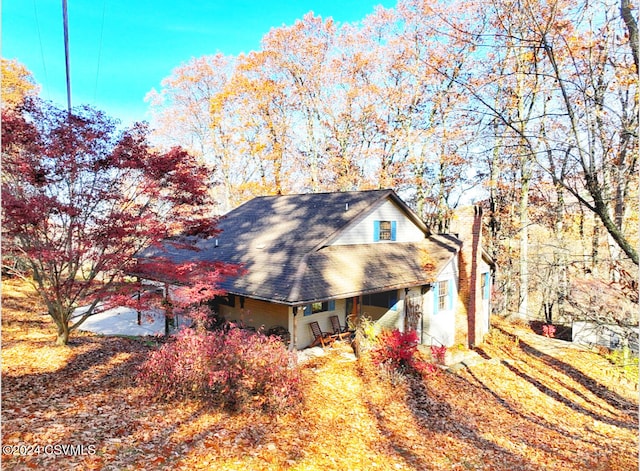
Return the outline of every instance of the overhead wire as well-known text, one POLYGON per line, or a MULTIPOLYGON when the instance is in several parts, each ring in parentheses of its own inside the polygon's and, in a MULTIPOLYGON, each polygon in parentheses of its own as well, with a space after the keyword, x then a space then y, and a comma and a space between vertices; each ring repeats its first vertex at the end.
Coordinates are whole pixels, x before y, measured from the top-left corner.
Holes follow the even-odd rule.
POLYGON ((70 69, 69 40, 68 21, 67 0, 62 0, 63 25, 65 57, 66 77, 67 103, 68 114, 71 114, 71 88, 70 69))
POLYGON ((37 6, 37 0, 33 0, 34 13, 36 30, 40 48, 40 52, 41 58, 44 77, 44 88, 46 91, 47 97, 45 98, 49 99, 51 98, 49 94, 49 84, 45 58, 43 47, 41 31, 40 30, 38 13, 37 6))
POLYGON ((101 27, 99 39, 96 72, 96 77, 94 87, 94 95, 93 97, 94 103, 97 99, 97 95, 98 83, 100 72, 101 55, 102 51, 103 41, 103 37, 105 21, 106 11, 106 0, 103 0, 102 19, 101 23, 101 27))

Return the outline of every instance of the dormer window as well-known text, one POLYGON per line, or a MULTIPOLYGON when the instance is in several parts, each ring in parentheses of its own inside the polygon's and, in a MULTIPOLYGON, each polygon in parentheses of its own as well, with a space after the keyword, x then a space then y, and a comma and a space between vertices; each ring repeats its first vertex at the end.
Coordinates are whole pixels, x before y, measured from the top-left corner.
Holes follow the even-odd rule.
POLYGON ((396 241, 396 221, 382 220, 375 220, 374 223, 374 241, 396 241))

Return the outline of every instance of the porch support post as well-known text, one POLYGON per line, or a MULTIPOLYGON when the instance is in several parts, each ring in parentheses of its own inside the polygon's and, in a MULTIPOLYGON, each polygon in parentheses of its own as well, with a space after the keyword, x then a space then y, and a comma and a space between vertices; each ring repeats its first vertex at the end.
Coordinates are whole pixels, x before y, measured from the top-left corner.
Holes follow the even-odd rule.
POLYGON ((409 317, 408 294, 410 290, 411 289, 406 287, 404 288, 403 309, 403 321, 402 319, 403 331, 405 333, 409 330, 411 326, 409 324, 409 317))
POLYGON ((297 318, 299 306, 294 306, 293 309, 293 325, 291 334, 291 338, 289 347, 289 351, 293 351, 297 350, 297 318))
POLYGON ((357 359, 360 357, 360 343, 362 339, 363 332, 361 327, 362 315, 362 306, 363 296, 359 295, 357 299, 358 304, 357 309, 353 309, 356 311, 356 321, 355 325, 356 331, 354 340, 352 342, 352 348, 357 359))

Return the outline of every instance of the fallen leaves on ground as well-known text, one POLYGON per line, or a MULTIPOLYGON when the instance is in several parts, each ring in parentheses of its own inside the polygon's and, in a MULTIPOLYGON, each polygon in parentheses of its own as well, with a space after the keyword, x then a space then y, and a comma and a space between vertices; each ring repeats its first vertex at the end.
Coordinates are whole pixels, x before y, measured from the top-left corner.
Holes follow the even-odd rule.
POLYGON ((233 414, 212 409, 197 401, 152 402, 135 381, 136 368, 154 346, 154 341, 76 334, 70 347, 55 347, 53 330, 32 292, 12 281, 3 281, 2 355, 2 445, 85 445, 84 454, 75 457, 57 453, 3 455, 2 469, 125 470, 129 469, 304 470, 623 470, 638 469, 637 390, 618 381, 611 365, 595 353, 557 345, 549 350, 543 339, 505 323, 498 323, 478 351, 483 360, 455 372, 439 371, 421 378, 381 376, 368 362, 352 360, 348 346, 339 346, 303 365, 305 400, 298 410, 279 414, 247 412, 233 414))

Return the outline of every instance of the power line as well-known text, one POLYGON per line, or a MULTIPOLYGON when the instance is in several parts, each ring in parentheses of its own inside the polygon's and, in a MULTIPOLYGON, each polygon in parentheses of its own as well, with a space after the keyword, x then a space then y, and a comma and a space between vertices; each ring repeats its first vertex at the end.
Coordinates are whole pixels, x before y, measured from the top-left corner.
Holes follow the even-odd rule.
POLYGON ((67 105, 68 109, 68 113, 71 114, 71 91, 70 68, 69 52, 68 23, 67 0, 62 0, 63 23, 64 35, 65 60, 66 72, 67 105))
POLYGON ((38 14, 37 5, 37 0, 33 0, 34 13, 35 19, 35 23, 40 49, 40 53, 44 75, 45 88, 47 91, 47 98, 50 98, 49 93, 49 84, 47 71, 45 57, 43 48, 41 31, 40 31, 38 14))
POLYGON ((106 0, 103 0, 102 19, 99 42, 98 51, 97 65, 96 70, 96 78, 94 88, 94 102, 96 101, 97 95, 98 81, 100 72, 101 52, 102 54, 103 39, 105 19, 106 7, 106 0))

